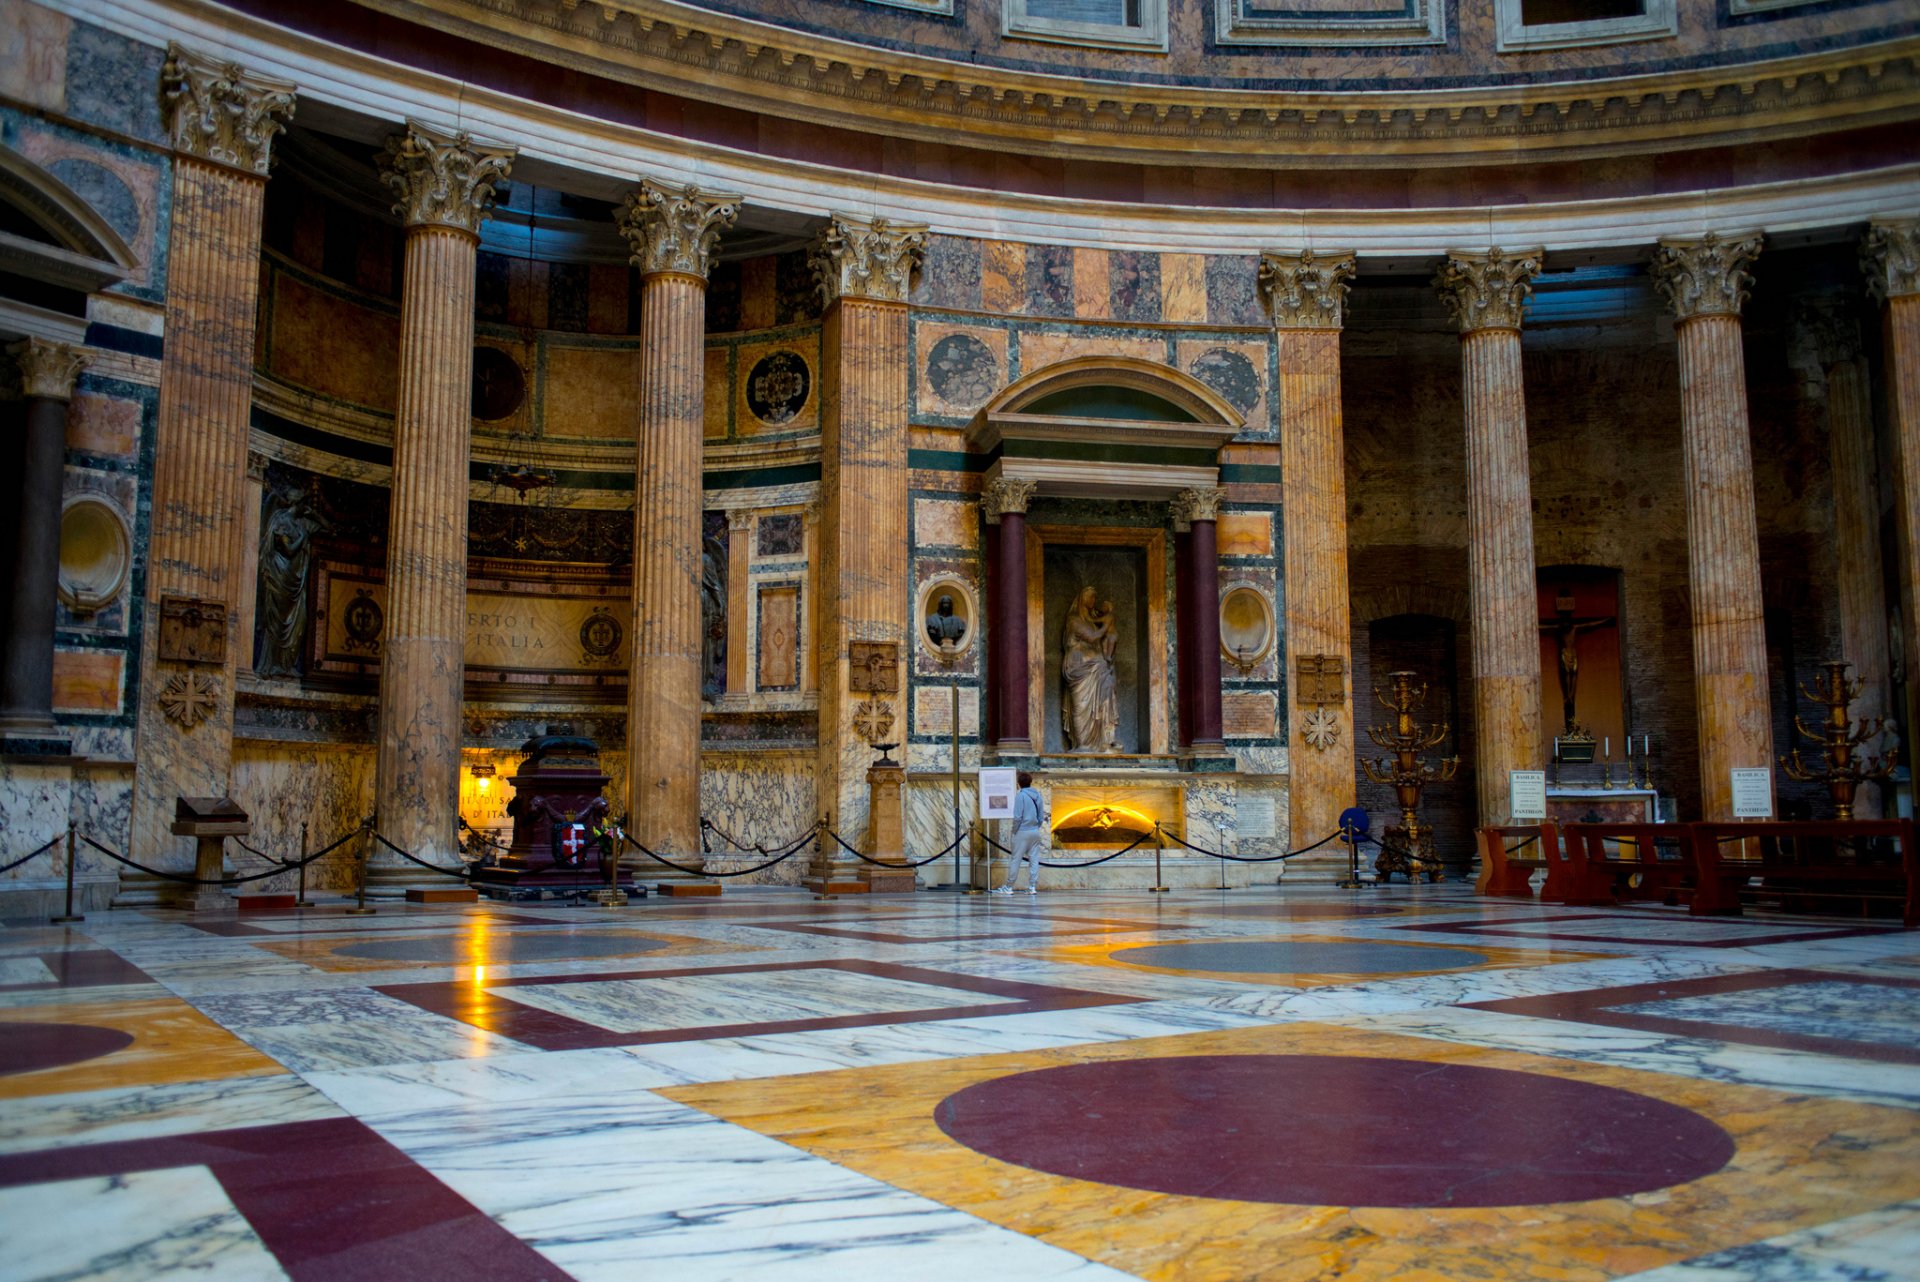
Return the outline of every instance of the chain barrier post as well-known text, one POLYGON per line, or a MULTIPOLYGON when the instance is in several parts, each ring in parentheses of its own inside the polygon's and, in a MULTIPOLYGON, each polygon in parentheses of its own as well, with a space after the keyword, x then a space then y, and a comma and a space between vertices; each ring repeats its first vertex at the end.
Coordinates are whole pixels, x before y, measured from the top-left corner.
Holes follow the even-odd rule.
MULTIPOLYGON (((593 897, 595 904, 606 909, 619 909, 628 906, 628 897, 618 885, 620 856, 619 841, 613 837, 612 830, 603 829, 602 850, 607 854, 608 872, 608 882, 606 886, 597 890, 593 897)), ((702 837, 704 847, 705 830, 703 826, 702 837)))
POLYGON ((988 892, 982 883, 981 870, 982 858, 985 848, 981 839, 985 820, 969 819, 967 827, 967 839, 969 871, 964 892, 968 895, 981 895, 988 892))
POLYGON ((301 826, 300 849, 300 863, 298 869, 298 884, 295 908, 305 908, 313 906, 306 896, 306 862, 308 854, 309 831, 307 822, 303 822, 301 826))
POLYGON ((368 867, 373 839, 371 825, 364 834, 358 866, 355 906, 345 909, 346 915, 374 915, 377 910, 367 905, 365 901, 368 867))
POLYGON ((74 831, 70 825, 66 835, 65 906, 64 914, 49 918, 52 923, 63 924, 86 920, 83 914, 75 914, 74 909, 75 857, 76 852, 74 831))
POLYGON ((1154 827, 1154 833, 1156 844, 1154 885, 1149 888, 1150 893, 1170 893, 1170 888, 1164 884, 1162 872, 1162 857, 1165 847, 1165 838, 1160 825, 1156 820, 1154 827))

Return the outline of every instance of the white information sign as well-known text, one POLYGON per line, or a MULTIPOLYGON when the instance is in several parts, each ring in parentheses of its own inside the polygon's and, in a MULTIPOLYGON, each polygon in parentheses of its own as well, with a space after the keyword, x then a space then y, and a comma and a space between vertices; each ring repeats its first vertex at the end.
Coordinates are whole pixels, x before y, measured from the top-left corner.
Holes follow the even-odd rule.
POLYGON ((1238 799, 1237 818, 1237 835, 1246 838, 1271 838, 1275 831, 1277 812, 1275 798, 1271 795, 1250 795, 1244 792, 1238 799))
POLYGON ((1763 819, 1772 817, 1771 771, 1765 768, 1735 768, 1730 771, 1732 808, 1735 819, 1757 818, 1763 819))
POLYGON ((1015 793, 1018 787, 1016 770, 1009 768, 982 768, 979 773, 980 817, 984 820, 1013 818, 1015 793))
POLYGON ((1510 811, 1512 819, 1517 822, 1544 820, 1547 816, 1546 791, 1546 771, 1515 770, 1510 772, 1510 811))

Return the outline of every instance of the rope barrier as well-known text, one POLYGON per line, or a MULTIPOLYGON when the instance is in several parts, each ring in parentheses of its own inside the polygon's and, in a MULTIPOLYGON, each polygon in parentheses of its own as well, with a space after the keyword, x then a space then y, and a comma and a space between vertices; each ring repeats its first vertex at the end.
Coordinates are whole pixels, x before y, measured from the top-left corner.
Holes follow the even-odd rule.
POLYGON ((703 830, 711 831, 737 850, 754 852, 766 856, 777 850, 790 849, 799 845, 812 836, 822 826, 817 820, 798 836, 786 843, 761 843, 743 844, 714 822, 703 817, 700 822, 703 830))
MULTIPOLYGON (((1119 857, 1130 852, 1154 834, 1150 832, 1142 834, 1126 846, 1111 853, 1089 861, 1076 863, 1063 863, 1043 860, 1039 861, 1041 867, 1061 869, 1072 869, 1093 867, 1119 857)), ((983 833, 983 838, 988 845, 1011 857, 1014 852, 991 837, 983 833)))
POLYGON ((881 867, 897 869, 906 868, 919 868, 945 857, 953 852, 966 839, 964 834, 939 852, 923 860, 904 862, 883 861, 865 855, 852 847, 837 834, 830 829, 822 829, 841 849, 866 863, 881 867))
POLYGON ((1526 838, 1515 845, 1503 849, 1504 855, 1512 855, 1535 844, 1539 841, 1539 834, 1537 833, 1532 836, 1526 838))
POLYGON ((798 852, 799 846, 763 864, 744 869, 725 871, 716 871, 698 868, 692 868, 674 862, 658 854, 623 832, 622 835, 629 845, 648 857, 666 866, 693 876, 720 878, 743 876, 772 867, 798 852))
POLYGON ((67 836, 65 832, 52 838, 40 847, 20 858, 0 867, 0 873, 8 872, 24 864, 55 847, 67 836))
POLYGON ((330 847, 293 864, 286 865, 248 876, 216 879, 206 879, 152 868, 131 859, 103 845, 94 839, 83 834, 78 838, 99 852, 120 863, 161 879, 187 884, 222 886, 236 886, 280 875, 289 869, 302 867, 313 862, 334 847, 330 847))
POLYGON ((469 873, 464 867, 458 871, 452 870, 421 859, 393 843, 375 829, 371 834, 379 843, 408 861, 437 873, 465 881, 469 873))
POLYGON ((1190 843, 1161 827, 1162 834, 1170 840, 1191 851, 1219 859, 1245 863, 1261 863, 1285 860, 1309 853, 1341 837, 1341 830, 1336 830, 1320 840, 1302 848, 1270 856, 1244 857, 1206 849, 1190 843))
POLYGON ((360 834, 364 830, 362 826, 351 829, 336 841, 301 860, 284 860, 253 846, 237 836, 229 838, 248 852, 277 864, 284 871, 290 871, 330 853, 360 834))

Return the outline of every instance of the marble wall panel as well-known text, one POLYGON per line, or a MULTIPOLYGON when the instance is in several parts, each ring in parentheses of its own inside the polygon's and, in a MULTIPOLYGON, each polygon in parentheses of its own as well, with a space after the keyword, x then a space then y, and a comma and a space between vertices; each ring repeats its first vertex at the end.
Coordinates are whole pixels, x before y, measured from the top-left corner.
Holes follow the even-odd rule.
MULTIPOLYGON (((168 250, 163 232, 170 214, 171 190, 163 164, 148 151, 114 147, 97 138, 67 131, 47 124, 22 120, 9 123, 8 143, 28 159, 42 166, 89 201, 98 203, 100 211, 127 242, 137 262, 124 283, 112 291, 152 300, 162 298, 168 250)), ((138 91, 143 101, 156 98, 150 81, 138 91)), ((157 81, 158 62, 152 74, 157 81)))
POLYGON ((1017 335, 1019 371, 1024 376, 1066 359, 1083 356, 1122 356, 1164 364, 1167 360, 1166 342, 1152 338, 1136 338, 1096 333, 1061 332, 1023 332, 1017 335))
POLYGON ((736 351, 732 392, 732 413, 737 432, 743 436, 808 432, 818 429, 822 364, 818 332, 770 341, 741 343, 736 351))
MULTIPOLYGON (((360 823, 375 807, 375 753, 371 746, 235 741, 230 794, 253 820, 248 843, 283 859, 294 857, 300 848, 301 824, 308 825, 310 851, 323 847, 360 823)), ((308 868, 308 888, 343 890, 354 885, 360 842, 356 840, 308 868)), ((229 867, 249 872, 264 870, 266 865, 230 844, 229 867)), ((253 883, 255 888, 292 889, 298 878, 291 872, 253 883)))
POLYGON ((592 264, 589 270, 587 327, 590 332, 598 334, 625 334, 629 332, 628 318, 631 283, 628 267, 616 264, 592 264))
POLYGON ((70 403, 67 421, 67 448, 71 451, 99 457, 128 458, 137 452, 144 405, 134 400, 106 395, 79 393, 70 403))
MULTIPOLYGON (((72 766, 70 814, 76 830, 116 850, 126 852, 130 838, 135 768, 130 760, 108 761, 94 750, 105 745, 89 744, 77 736, 74 746, 76 755, 86 749, 90 759, 72 766)), ((90 875, 117 880, 120 866, 93 850, 78 851, 77 870, 81 876, 90 875)), ((128 741, 122 758, 131 756, 131 745, 128 741)), ((122 732, 130 742, 131 731, 122 732)))
POLYGON ((732 398, 730 394, 732 350, 730 346, 711 346, 704 350, 704 367, 703 440, 723 440, 729 435, 732 398))
POLYGON ((1106 250, 1076 247, 1073 251, 1074 288, 1073 297, 1075 316, 1088 319, 1108 319, 1113 315, 1111 272, 1112 254, 1106 250))
POLYGON ((914 545, 917 549, 940 548, 975 549, 979 541, 979 522, 977 505, 969 502, 947 499, 915 498, 913 511, 914 545))
POLYGON ((775 262, 770 256, 747 260, 740 264, 737 287, 739 296, 737 326, 741 331, 752 331, 773 327, 776 315, 775 262))
POLYGON ((80 120, 149 143, 161 144, 166 140, 156 91, 165 50, 90 24, 74 24, 66 47, 66 113, 80 120))
POLYGON ((126 655, 119 651, 56 647, 53 668, 53 706, 56 712, 85 713, 117 712, 121 709, 125 683, 126 655))
POLYGON ((1109 265, 1110 313, 1114 319, 1128 321, 1154 321, 1160 319, 1162 312, 1162 297, 1160 255, 1146 251, 1113 251, 1109 265))
MULTIPOLYGON (((41 764, 12 759, 0 759, 0 863, 11 862, 67 831, 72 799, 71 766, 63 764, 41 764)), ((16 885, 50 883, 64 871, 64 851, 42 855, 0 876, 0 892, 16 885)))
POLYGON ((1241 414, 1249 433, 1264 434, 1272 428, 1271 398, 1268 394, 1269 345, 1264 342, 1234 341, 1230 339, 1190 339, 1180 341, 1176 347, 1179 367, 1198 378, 1230 403, 1241 414))
MULTIPOLYGON (((783 749, 759 748, 740 750, 704 750, 701 755, 701 814, 740 843, 771 847, 790 840, 813 822, 818 813, 814 768, 816 753, 810 748, 783 749)), ((797 885, 806 869, 808 852, 804 847, 801 853, 767 871, 729 880, 733 883, 797 885)), ((712 857, 721 868, 764 862, 764 858, 751 851, 742 854, 715 837, 712 857)))
MULTIPOLYGON (((917 685, 913 692, 913 734, 947 737, 952 734, 953 687, 949 685, 917 685)), ((981 692, 976 686, 960 686, 959 691, 960 730, 963 738, 977 738, 980 724, 981 692)))
MULTIPOLYGON (((938 778, 916 777, 909 780, 905 792, 905 853, 910 860, 924 859, 950 846, 956 835, 951 782, 938 778)), ((959 831, 963 833, 977 812, 977 783, 971 775, 962 773, 960 796, 959 831)), ((950 881, 953 867, 950 852, 948 857, 919 870, 918 879, 923 885, 950 881)), ((963 858, 962 867, 966 868, 968 861, 963 858)))
MULTIPOLYGON (((1181 835, 1190 844, 1228 854, 1238 854, 1237 779, 1200 777, 1187 780, 1183 786, 1184 830, 1181 835)), ((1183 856, 1189 858, 1208 858, 1195 852, 1180 850, 1183 856)))
POLYGON ((931 234, 927 238, 920 276, 916 282, 911 301, 920 305, 972 310, 982 307, 982 244, 977 239, 931 234))
POLYGON ((1075 314, 1075 281, 1076 267, 1074 251, 1066 246, 1036 245, 1027 249, 1026 312, 1036 316, 1070 316, 1075 314))
POLYGON ((277 379, 340 400, 391 414, 395 408, 398 383, 399 318, 397 312, 378 310, 308 284, 287 272, 275 272, 269 324, 269 370, 277 379))
POLYGON ((551 341, 544 345, 541 383, 543 434, 548 437, 571 437, 631 442, 639 414, 638 353, 630 347, 573 346, 551 341))
POLYGON ((1205 322, 1209 319, 1205 256, 1196 254, 1170 254, 1161 254, 1162 311, 1159 319, 1170 322, 1205 322))
POLYGON ((981 309, 990 313, 1011 315, 1020 312, 1026 300, 1026 245, 1014 242, 989 241, 981 244, 981 309))
POLYGON ((1008 371, 1009 333, 1002 327, 956 324, 927 319, 914 324, 914 405, 920 413, 959 417, 970 415, 984 405, 1012 379, 1008 371))
POLYGON ((1205 283, 1207 299, 1207 320, 1216 325, 1261 325, 1266 319, 1257 290, 1258 259, 1250 255, 1209 255, 1205 261, 1205 283))
POLYGON ((1231 738, 1271 739, 1275 736, 1277 725, 1277 698, 1273 691, 1232 691, 1223 694, 1221 711, 1224 736, 1231 738))
POLYGON ((0 95, 58 113, 65 107, 67 47, 73 20, 42 6, 20 0, 0 4, 0 95))
POLYGON ((1265 512, 1222 512, 1217 523, 1217 554, 1223 558, 1248 557, 1270 557, 1273 553, 1273 515, 1265 512))
POLYGON ((760 691, 784 691, 797 689, 799 682, 799 618, 800 584, 760 586, 757 595, 757 670, 754 685, 760 691))

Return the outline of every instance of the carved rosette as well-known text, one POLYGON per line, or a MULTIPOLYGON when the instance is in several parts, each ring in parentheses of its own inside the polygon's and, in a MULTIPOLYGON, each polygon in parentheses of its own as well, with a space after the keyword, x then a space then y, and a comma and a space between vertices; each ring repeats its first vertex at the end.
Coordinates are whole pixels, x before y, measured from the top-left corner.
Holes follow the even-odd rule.
POLYGON ((1463 334, 1489 329, 1520 330, 1525 305, 1531 294, 1533 278, 1539 273, 1544 251, 1534 250, 1511 254, 1496 247, 1483 252, 1450 252, 1438 270, 1433 283, 1463 334))
POLYGON ((1322 253, 1303 248, 1298 254, 1263 253, 1259 268, 1259 286, 1268 301, 1276 328, 1339 329, 1343 324, 1343 307, 1349 288, 1347 282, 1356 271, 1356 257, 1352 252, 1322 253))
POLYGON ((630 262, 646 274, 679 273, 707 279, 713 250, 720 234, 732 226, 737 218, 742 198, 738 195, 707 193, 692 185, 679 187, 647 178, 624 202, 617 216, 617 227, 632 249, 630 262))
POLYGON ((495 184, 507 179, 516 150, 476 144, 468 133, 449 134, 409 120, 404 133, 390 137, 379 160, 383 180, 397 197, 392 209, 409 226, 444 226, 477 236, 480 225, 490 216, 495 184))
POLYGON ((982 513, 989 524, 998 524, 1005 513, 1025 514, 1037 487, 1036 481, 1001 477, 989 482, 984 488, 981 503, 982 513))
POLYGON ((44 398, 65 402, 71 399, 77 378, 91 359, 86 353, 73 345, 30 337, 11 344, 8 348, 21 373, 23 395, 29 398, 44 398))
POLYGON ((1739 316, 1753 279, 1747 268, 1760 251, 1763 239, 1758 232, 1727 238, 1711 233, 1697 240, 1662 240, 1655 250, 1650 270, 1655 287, 1666 300, 1670 311, 1678 322, 1711 315, 1739 316))
POLYGON ((1193 523, 1201 521, 1217 521, 1220 504, 1224 496, 1224 490, 1214 487, 1197 487, 1181 491, 1175 495, 1170 503, 1175 529, 1182 532, 1190 530, 1193 523))
POLYGON ((188 731, 214 716, 219 705, 220 683, 216 677, 198 672, 175 672, 164 683, 157 696, 157 700, 168 719, 188 731))
POLYGON ((844 298, 905 303, 925 245, 927 227, 922 224, 902 224, 879 218, 867 220, 835 214, 814 245, 809 257, 824 304, 829 306, 844 298))
POLYGON ((180 153, 265 178, 269 170, 271 142, 294 112, 295 101, 292 82, 250 75, 235 63, 216 60, 172 43, 161 71, 159 99, 173 147, 180 153))
POLYGON ((1881 303, 1893 298, 1920 294, 1920 219, 1877 220, 1871 223, 1861 245, 1860 265, 1867 278, 1869 290, 1881 303))

